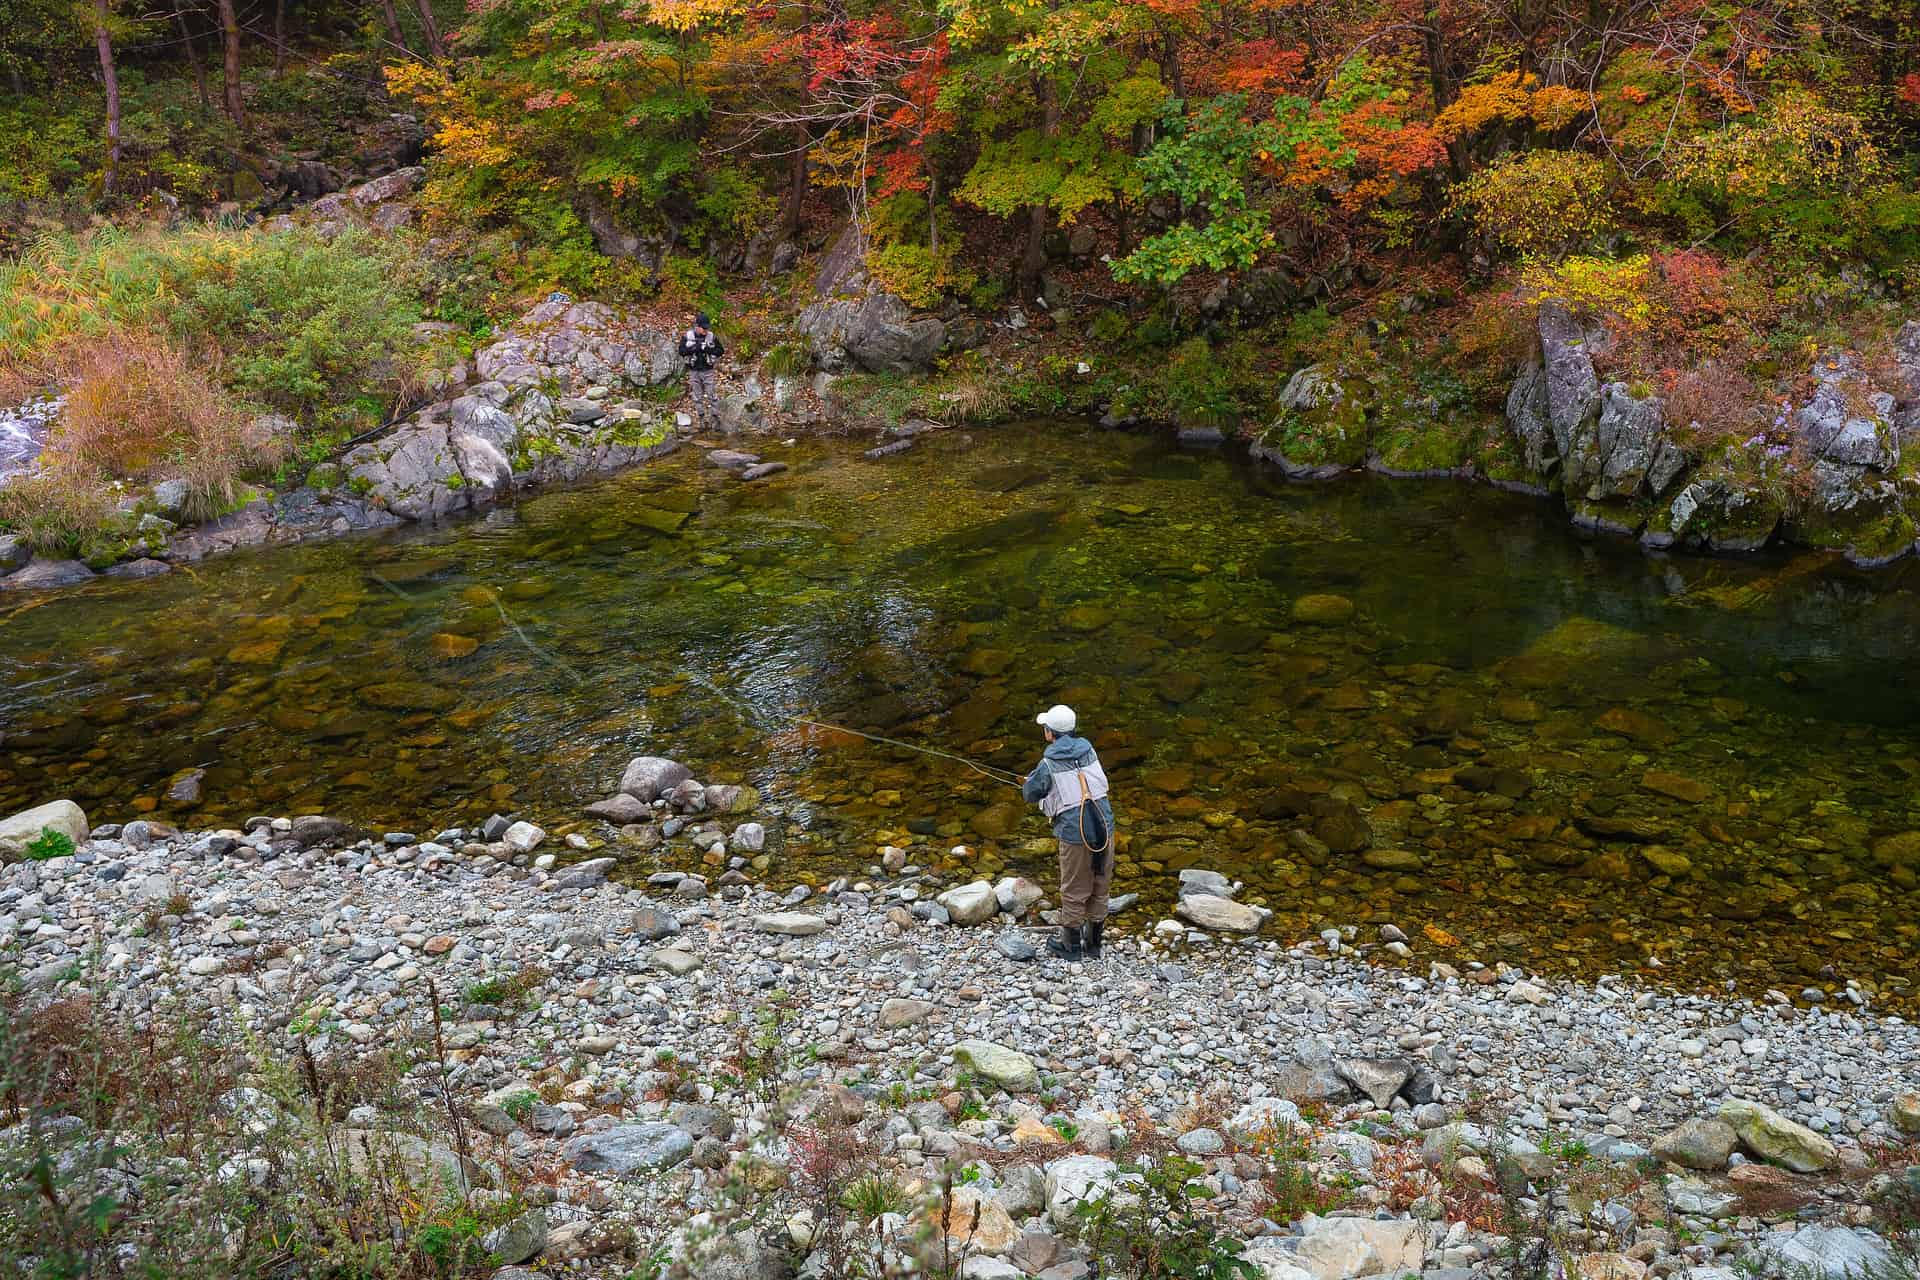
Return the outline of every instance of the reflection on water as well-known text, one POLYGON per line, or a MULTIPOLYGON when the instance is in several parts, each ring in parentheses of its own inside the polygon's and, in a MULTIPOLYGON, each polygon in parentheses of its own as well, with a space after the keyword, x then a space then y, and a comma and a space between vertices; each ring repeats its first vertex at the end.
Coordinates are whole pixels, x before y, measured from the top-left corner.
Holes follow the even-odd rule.
POLYGON ((1870 574, 1814 559, 1738 563, 1648 559, 1629 546, 1581 540, 1543 505, 1445 482, 1292 487, 1223 459, 1070 426, 952 435, 878 464, 844 446, 806 445, 779 480, 745 486, 692 457, 442 530, 217 560, 168 578, 7 605, 0 615, 0 812, 68 794, 105 819, 145 812, 206 826, 264 813, 337 812, 380 825, 453 824, 512 809, 564 826, 639 753, 676 754, 714 780, 751 780, 787 815, 774 878, 818 880, 869 864, 889 840, 938 866, 964 841, 977 874, 1048 866, 1044 827, 1005 789, 957 767, 790 724, 796 714, 952 747, 1022 770, 1036 749, 1031 715, 1056 700, 1075 704, 1113 773, 1124 838, 1123 886, 1163 898, 1176 868, 1207 864, 1246 878, 1288 931, 1393 920, 1438 956, 1586 971, 1654 970, 1680 982, 1838 991, 1849 977, 1903 1006, 1919 841, 1920 697, 1910 660, 1920 610, 1911 566, 1870 574), (205 770, 198 808, 167 799, 172 778, 205 770))

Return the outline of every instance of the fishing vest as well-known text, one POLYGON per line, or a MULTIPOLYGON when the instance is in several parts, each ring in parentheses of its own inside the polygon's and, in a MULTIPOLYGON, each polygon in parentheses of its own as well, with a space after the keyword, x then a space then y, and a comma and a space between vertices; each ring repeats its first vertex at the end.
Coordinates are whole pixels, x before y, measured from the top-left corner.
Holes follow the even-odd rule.
POLYGON ((1051 773, 1049 793, 1040 801, 1041 812, 1050 820, 1067 811, 1078 807, 1085 801, 1102 799, 1108 795, 1108 778, 1094 752, 1090 765, 1075 769, 1066 769, 1052 762, 1048 762, 1051 773), (1085 794, 1081 789, 1082 779, 1085 783, 1085 794))

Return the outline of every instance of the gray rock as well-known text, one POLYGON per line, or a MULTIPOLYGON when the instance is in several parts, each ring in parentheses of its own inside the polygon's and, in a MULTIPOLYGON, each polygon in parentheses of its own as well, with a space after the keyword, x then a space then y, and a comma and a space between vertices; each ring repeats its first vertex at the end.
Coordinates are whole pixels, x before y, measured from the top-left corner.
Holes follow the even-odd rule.
POLYGON ((1341 1059, 1335 1063, 1335 1070, 1352 1085, 1371 1099, 1376 1107, 1386 1109, 1414 1073, 1414 1063, 1405 1059, 1355 1059, 1341 1059))
POLYGON ((32 549, 23 538, 14 534, 0 534, 0 575, 8 574, 26 565, 32 558, 32 549))
POLYGON ((822 917, 794 911, 757 914, 753 919, 753 926, 757 932, 787 936, 802 937, 812 936, 823 932, 828 924, 822 917))
POLYGON ((96 575, 78 560, 54 560, 36 557, 23 567, 0 578, 0 590, 50 590, 78 585, 93 579, 96 575))
POLYGON ((622 826, 645 821, 651 814, 650 806, 636 796, 621 792, 606 799, 586 806, 584 813, 622 826))
POLYGON ((676 761, 659 757, 639 757, 630 761, 623 775, 620 791, 648 804, 692 777, 691 771, 676 761))
POLYGON ((543 1210, 531 1207, 512 1220, 493 1229, 482 1238, 482 1246, 496 1263, 515 1264, 527 1261, 539 1255, 546 1246, 548 1238, 548 1227, 543 1210))
POLYGON ((1549 300, 1540 305, 1537 323, 1545 382, 1544 394, 1547 416, 1559 457, 1566 457, 1577 434, 1586 427, 1598 408, 1600 385, 1594 362, 1594 354, 1604 352, 1608 344, 1604 329, 1583 327, 1560 302, 1549 300))
POLYGON ((1256 933, 1263 927, 1270 914, 1260 908, 1203 893, 1194 893, 1180 898, 1175 907, 1175 913, 1188 922, 1209 930, 1242 933, 1256 933))
POLYGON ((192 498, 192 489, 187 481, 178 478, 163 480, 154 487, 152 497, 158 514, 168 520, 178 523, 184 520, 186 510, 192 498))
POLYGON ((789 467, 787 463, 778 461, 769 461, 756 464, 738 473, 743 481, 755 481, 788 471, 789 467))
POLYGON ((635 910, 630 917, 630 927, 633 933, 645 941, 657 941, 679 934, 682 925, 675 914, 665 908, 649 905, 635 910))
POLYGON ((724 1142, 732 1139, 734 1132, 734 1121, 728 1113, 716 1107, 689 1103, 679 1103, 670 1108, 667 1117, 669 1123, 680 1126, 696 1138, 714 1138, 724 1142))
POLYGON ((994 948, 1005 958, 1018 962, 1024 962, 1036 960, 1038 953, 1033 943, 1023 934, 1017 930, 1002 933, 994 938, 994 948))
POLYGON ((1216 1130, 1209 1128, 1200 1128, 1181 1134, 1176 1140, 1175 1145, 1182 1152, 1191 1155, 1212 1155, 1224 1150, 1225 1141, 1222 1135, 1216 1130))
POLYGON ((911 307, 891 294, 876 292, 858 299, 827 299, 805 308, 795 322, 795 331, 807 340, 818 365, 830 371, 842 370, 849 362, 868 372, 913 373, 929 368, 946 343, 946 325, 935 317, 914 318, 911 307))
POLYGON ((1651 1152, 1662 1159, 1689 1169, 1715 1171, 1723 1170, 1738 1142, 1738 1136, 1732 1127, 1716 1119, 1696 1118, 1687 1121, 1658 1139, 1652 1145, 1651 1152))
POLYGON ((669 1168, 685 1160, 691 1153, 694 1137, 686 1130, 666 1121, 619 1125, 594 1133, 576 1135, 565 1144, 562 1155, 576 1169, 583 1172, 605 1172, 621 1177, 669 1168))
POLYGON ((1894 1259, 1885 1241, 1868 1231, 1835 1226, 1811 1225, 1788 1232, 1772 1233, 1763 1239, 1754 1250, 1756 1258, 1783 1268, 1799 1268, 1813 1280, 1862 1280, 1882 1274, 1894 1259))
POLYGON ((588 859, 562 868, 556 873, 555 882, 557 887, 563 889, 581 889, 595 887, 605 883, 609 874, 617 864, 617 860, 610 857, 588 859))
POLYGON ((1597 417, 1589 428, 1584 422, 1570 436, 1565 453, 1565 482, 1568 492, 1582 491, 1588 499, 1633 498, 1645 492, 1657 495, 1670 485, 1685 465, 1685 456, 1666 436, 1663 402, 1658 397, 1635 398, 1624 383, 1607 383, 1601 392, 1597 417))

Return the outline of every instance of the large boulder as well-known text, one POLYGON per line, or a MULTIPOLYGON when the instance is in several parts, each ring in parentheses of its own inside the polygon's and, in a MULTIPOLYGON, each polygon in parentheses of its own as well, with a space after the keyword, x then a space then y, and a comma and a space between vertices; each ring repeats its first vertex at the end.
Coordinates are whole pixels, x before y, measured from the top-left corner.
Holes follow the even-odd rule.
POLYGON ((1424 1225, 1416 1221, 1351 1218, 1316 1218, 1309 1216, 1297 1256, 1300 1265, 1322 1280, 1345 1280, 1349 1277, 1398 1276, 1421 1271, 1425 1264, 1426 1242, 1424 1225))
POLYGON ((1793 423, 1807 448, 1815 457, 1841 463, 1884 470, 1893 463, 1895 397, 1871 384, 1852 355, 1838 353, 1817 361, 1811 371, 1816 386, 1807 403, 1795 411, 1793 423))
POLYGON ((79 560, 58 560, 35 557, 23 567, 0 577, 0 590, 45 590, 74 586, 92 580, 96 575, 79 560))
POLYGON ((1569 497, 1577 493, 1596 501, 1611 498, 1631 499, 1645 493, 1658 496, 1676 479, 1686 463, 1685 455, 1667 436, 1663 400, 1652 396, 1636 397, 1626 383, 1607 383, 1600 392, 1598 413, 1589 424, 1584 422, 1573 431, 1565 453, 1564 484, 1569 497))
POLYGON ((842 370, 849 362, 868 372, 914 373, 930 368, 946 343, 946 326, 937 317, 915 317, 911 308, 900 297, 875 291, 857 299, 827 299, 808 306, 795 321, 796 331, 807 340, 816 361, 827 370, 842 370))
POLYGON ((1738 1136, 1731 1126, 1719 1120, 1710 1118, 1696 1118, 1687 1121, 1655 1141, 1651 1149, 1655 1156, 1686 1168, 1705 1171, 1719 1171, 1725 1168, 1738 1141, 1738 1136))
POLYGON ((50 830, 65 835, 76 847, 87 839, 90 829, 86 816, 80 807, 70 800, 60 799, 0 819, 0 861, 15 861, 25 856, 26 847, 42 837, 43 832, 50 830))
POLYGON ((624 772, 619 789, 621 793, 649 804, 691 778, 691 771, 685 766, 669 758, 644 756, 630 761, 624 772))
POLYGON ((693 1137, 687 1130, 664 1121, 619 1125, 593 1133, 577 1135, 566 1143, 562 1154, 574 1168, 583 1172, 605 1172, 620 1176, 647 1173, 669 1168, 684 1161, 692 1152, 693 1137))
POLYGON ((1092 1203, 1125 1181, 1117 1165, 1113 1160, 1098 1155, 1075 1155, 1051 1162, 1045 1168, 1045 1185, 1048 1216, 1056 1227, 1066 1228, 1075 1220, 1077 1206, 1092 1203))
POLYGON ((1835 1143, 1820 1134, 1783 1116, 1763 1104, 1730 1097, 1720 1106, 1719 1119, 1734 1131, 1743 1147, 1756 1157, 1800 1173, 1818 1172, 1833 1167, 1839 1158, 1835 1143))
POLYGON ((1343 376, 1317 363, 1295 371, 1281 391, 1276 418, 1249 447, 1251 455, 1280 467, 1288 476, 1298 479, 1325 479, 1364 464, 1369 453, 1368 412, 1373 389, 1360 379, 1343 376))
POLYGON ((1536 326, 1540 341, 1543 371, 1545 376, 1544 397, 1548 423, 1552 431, 1558 454, 1563 457, 1569 453, 1575 436, 1590 422, 1598 408, 1601 391, 1593 357, 1606 351, 1610 343, 1604 327, 1583 325, 1562 302, 1549 299, 1540 305, 1536 326))
POLYGON ((1811 1280, 1863 1280, 1886 1273, 1895 1260, 1887 1243, 1869 1231, 1826 1225, 1806 1225, 1793 1230, 1769 1233, 1755 1245, 1756 1261, 1772 1265, 1776 1273, 1798 1276, 1811 1280))
POLYGON ((1695 479, 1677 493, 1663 514, 1659 535, 1649 535, 1647 540, 1661 546, 1677 543, 1699 546, 1718 552, 1746 552, 1760 549, 1772 540, 1783 516, 1778 501, 1764 491, 1738 483, 1731 476, 1711 475, 1695 479))
POLYGON ((1790 538, 1803 545, 1842 551, 1855 563, 1879 567, 1912 551, 1918 533, 1898 483, 1872 468, 1824 460, 1816 460, 1807 473, 1811 485, 1789 524, 1790 538))

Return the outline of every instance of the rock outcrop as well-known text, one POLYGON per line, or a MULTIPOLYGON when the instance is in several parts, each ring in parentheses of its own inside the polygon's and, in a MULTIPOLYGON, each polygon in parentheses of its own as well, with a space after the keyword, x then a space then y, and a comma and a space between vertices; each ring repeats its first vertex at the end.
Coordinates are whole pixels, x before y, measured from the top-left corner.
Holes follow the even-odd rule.
POLYGON ((803 310, 795 322, 795 331, 806 341, 818 366, 833 373, 852 365, 871 373, 913 373, 927 370, 946 345, 946 325, 935 316, 915 316, 908 304, 892 294, 874 291, 855 298, 832 298, 820 300, 803 310))
POLYGON ((641 325, 600 303, 577 303, 558 293, 529 311, 494 343, 476 354, 473 364, 479 381, 454 397, 427 406, 389 436, 356 447, 342 459, 346 488, 373 508, 410 521, 434 520, 457 511, 487 507, 522 486, 568 481, 637 464, 674 448, 672 424, 654 410, 621 400, 621 394, 665 383, 680 375, 673 334, 641 325))

